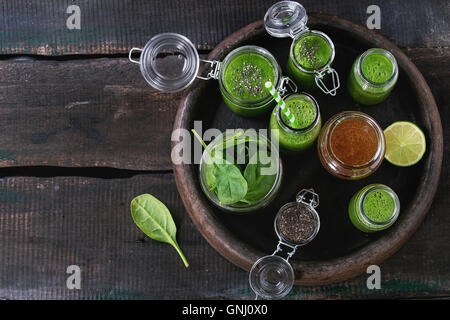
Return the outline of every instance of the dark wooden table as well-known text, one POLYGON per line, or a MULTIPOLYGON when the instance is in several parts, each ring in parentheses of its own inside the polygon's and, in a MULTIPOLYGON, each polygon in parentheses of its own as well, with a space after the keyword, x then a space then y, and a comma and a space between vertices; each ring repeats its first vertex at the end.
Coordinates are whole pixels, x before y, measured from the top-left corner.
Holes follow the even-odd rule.
MULTIPOLYGON (((137 66, 128 62, 127 53, 134 46, 143 46, 152 35, 168 31, 182 33, 193 41, 201 53, 206 54, 218 43, 234 31, 262 17, 273 1, 190 1, 98 0, 58 1, 20 0, 0 2, 0 285, 0 299, 134 299, 253 298, 248 283, 248 274, 226 260, 210 247, 191 222, 182 204, 175 185, 170 158, 170 141, 172 125, 181 94, 162 94, 150 88, 143 79, 137 66), (132 222, 129 207, 131 198, 143 193, 151 193, 168 205, 178 226, 178 241, 191 265, 186 269, 171 246, 148 239, 132 222), (70 30, 66 28, 67 7, 73 4, 80 6, 81 30, 70 30), (81 269, 81 289, 68 290, 66 285, 68 265, 78 265, 81 269)), ((446 144, 440 185, 432 207, 423 224, 402 249, 381 265, 382 290, 367 290, 365 275, 341 283, 314 287, 295 287, 289 299, 327 299, 441 297, 450 296, 450 274, 449 149, 446 144)), ((446 143, 450 136, 449 120, 450 6, 448 1, 391 1, 377 1, 381 11, 381 33, 398 44, 422 72, 430 86, 440 110, 446 143)), ((305 1, 303 3, 309 12, 326 12, 365 24, 369 14, 365 13, 371 1, 305 1)))

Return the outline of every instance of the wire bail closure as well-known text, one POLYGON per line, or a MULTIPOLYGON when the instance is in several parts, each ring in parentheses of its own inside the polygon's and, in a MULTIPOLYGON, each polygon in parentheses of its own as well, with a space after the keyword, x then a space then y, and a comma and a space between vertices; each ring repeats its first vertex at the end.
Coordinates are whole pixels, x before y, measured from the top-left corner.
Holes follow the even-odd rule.
POLYGON ((285 96, 288 92, 288 89, 294 93, 296 93, 298 89, 298 88, 294 81, 293 81, 288 77, 282 77, 280 81, 280 83, 278 87, 278 91, 281 97, 285 96))
POLYGON ((340 87, 340 83, 339 76, 336 70, 328 66, 327 67, 320 71, 314 71, 315 75, 316 74, 315 78, 315 82, 318 87, 326 94, 328 94, 335 97, 337 89, 340 87), (328 89, 326 85, 323 80, 323 79, 327 74, 331 74, 333 86, 332 89, 328 89))
POLYGON ((316 208, 319 204, 319 195, 315 192, 313 188, 309 188, 311 189, 303 189, 297 193, 296 197, 296 201, 312 207, 312 208, 316 208), (308 195, 310 196, 309 201, 307 201, 308 199, 308 195))
POLYGON ((200 61, 205 63, 210 64, 210 68, 211 68, 206 77, 205 77, 198 75, 195 77, 204 80, 216 79, 216 81, 219 77, 219 73, 221 68, 222 63, 220 61, 212 60, 213 61, 209 60, 200 59, 200 61))
POLYGON ((298 245, 291 245, 286 243, 281 240, 280 240, 277 245, 277 246, 276 250, 272 253, 272 256, 276 255, 278 252, 282 252, 284 251, 282 247, 282 245, 283 245, 293 250, 289 251, 291 252, 287 252, 287 258, 283 258, 284 260, 289 261, 289 260, 295 253, 298 247, 298 245))
POLYGON ((137 64, 140 64, 140 59, 139 61, 137 60, 132 59, 132 55, 134 51, 140 51, 138 52, 142 53, 143 49, 139 48, 132 48, 129 52, 129 53, 128 57, 130 62, 137 64))

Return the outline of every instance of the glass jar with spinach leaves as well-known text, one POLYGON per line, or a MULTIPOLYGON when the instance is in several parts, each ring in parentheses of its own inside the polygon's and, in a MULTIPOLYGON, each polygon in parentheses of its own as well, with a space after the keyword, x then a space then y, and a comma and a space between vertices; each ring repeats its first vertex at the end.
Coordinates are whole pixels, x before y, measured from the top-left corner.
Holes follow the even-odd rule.
POLYGON ((209 200, 220 209, 233 212, 250 212, 265 207, 275 198, 281 185, 283 170, 277 147, 264 136, 253 129, 234 129, 227 130, 215 138, 207 147, 204 143, 205 148, 199 166, 201 187, 209 200))

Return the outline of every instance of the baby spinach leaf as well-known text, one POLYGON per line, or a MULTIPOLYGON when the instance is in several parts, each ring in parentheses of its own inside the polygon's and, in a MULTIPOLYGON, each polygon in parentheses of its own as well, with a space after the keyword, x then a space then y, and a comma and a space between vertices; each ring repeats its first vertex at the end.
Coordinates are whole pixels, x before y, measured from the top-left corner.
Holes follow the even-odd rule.
POLYGON ((251 203, 258 201, 264 197, 270 190, 275 182, 276 174, 269 175, 265 175, 261 174, 261 169, 265 167, 270 167, 271 163, 266 164, 262 164, 259 157, 259 153, 257 153, 252 156, 244 172, 244 177, 248 184, 248 190, 246 195, 243 201, 251 203))
POLYGON ((195 130, 191 130, 199 141, 200 141, 211 157, 213 169, 211 174, 211 167, 206 167, 207 171, 207 181, 211 191, 215 192, 221 204, 227 205, 236 203, 237 202, 244 198, 247 192, 247 183, 241 172, 237 166, 224 160, 221 156, 215 155, 212 152, 218 152, 218 154, 222 155, 223 151, 214 150, 211 152, 204 142, 195 130))
POLYGON ((236 203, 244 198, 247 192, 247 182, 239 169, 236 165, 228 163, 221 163, 223 164, 214 163, 214 175, 216 179, 217 196, 221 204, 227 205, 236 203))
POLYGON ((189 265, 176 240, 176 232, 177 230, 171 214, 167 207, 155 197, 149 194, 143 194, 134 198, 131 202, 131 211, 132 217, 137 226, 148 236, 153 239, 159 241, 171 244, 176 250, 182 259, 187 268, 189 265))

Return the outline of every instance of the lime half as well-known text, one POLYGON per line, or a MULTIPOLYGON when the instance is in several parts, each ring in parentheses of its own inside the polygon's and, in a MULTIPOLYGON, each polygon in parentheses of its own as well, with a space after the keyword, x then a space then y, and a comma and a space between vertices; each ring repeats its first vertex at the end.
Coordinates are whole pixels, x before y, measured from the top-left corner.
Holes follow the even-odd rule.
POLYGON ((424 155, 426 148, 426 143, 425 136, 421 129, 416 125, 407 121, 399 121, 392 124, 384 130, 386 141, 386 150, 385 159, 395 165, 404 167, 416 164, 424 155))

